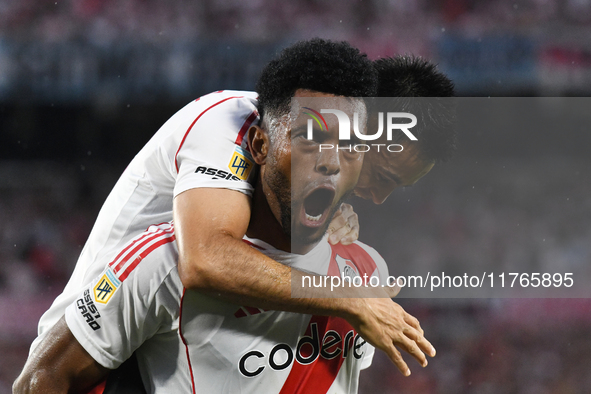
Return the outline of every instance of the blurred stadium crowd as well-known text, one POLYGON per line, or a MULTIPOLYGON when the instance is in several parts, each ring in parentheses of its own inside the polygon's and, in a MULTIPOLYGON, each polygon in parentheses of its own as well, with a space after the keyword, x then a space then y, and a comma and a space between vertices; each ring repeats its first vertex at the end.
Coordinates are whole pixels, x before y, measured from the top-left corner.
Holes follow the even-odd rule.
MULTIPOLYGON (((209 38, 236 39, 253 42, 273 41, 291 36, 299 39, 310 35, 312 25, 315 35, 340 35, 351 42, 370 36, 375 46, 390 41, 397 53, 408 49, 419 53, 438 33, 448 30, 475 37, 487 33, 522 29, 525 34, 545 23, 544 29, 559 29, 564 34, 591 23, 591 9, 589 0, 527 0, 515 2, 504 1, 454 0, 435 2, 425 0, 415 1, 369 0, 365 1, 343 0, 337 8, 330 0, 306 0, 279 4, 271 0, 258 0, 246 2, 235 0, 208 0, 197 2, 169 2, 162 0, 127 0, 123 1, 77 0, 61 0, 43 3, 32 0, 2 2, 0 28, 4 35, 26 40, 40 40, 48 42, 71 41, 87 41, 96 45, 110 45, 118 42, 137 40, 156 42, 175 42, 179 40, 193 40, 203 37, 209 38)), ((546 30, 549 36, 555 37, 550 30, 546 30)))
POLYGON ((102 102, 129 99, 136 101, 153 102, 159 99, 189 99, 196 94, 223 88, 250 89, 258 71, 271 54, 284 43, 315 36, 347 40, 358 46, 372 58, 400 53, 412 53, 434 59, 457 82, 458 92, 464 94, 566 94, 586 94, 591 81, 591 3, 587 0, 556 0, 486 1, 470 0, 422 1, 352 0, 340 1, 338 8, 329 0, 309 0, 280 3, 268 0, 244 1, 232 0, 195 2, 151 0, 102 1, 98 0, 63 0, 47 2, 2 0, 0 4, 0 99, 38 100, 78 102, 87 100, 102 102))
MULTIPOLYGON (((252 89, 261 66, 285 43, 314 36, 348 40, 373 57, 412 52, 434 60, 455 81, 460 95, 587 94, 591 91, 591 0, 478 1, 474 0, 417 1, 357 0, 334 1, 206 0, 197 2, 152 0, 61 0, 42 3, 31 0, 0 0, 0 285, 0 394, 9 393, 11 383, 23 365, 39 317, 65 284, 103 200, 128 161, 160 124, 186 101, 217 89, 252 89)), ((381 207, 397 220, 377 226, 363 221, 376 207, 366 207, 358 200, 363 240, 375 247, 388 261, 434 271, 472 264, 484 271, 509 267, 527 272, 534 267, 557 267, 591 276, 591 185, 587 179, 591 164, 583 146, 573 156, 521 158, 518 149, 507 157, 489 152, 477 158, 466 153, 475 145, 468 144, 455 162, 439 167, 414 187, 397 192, 381 207), (375 233, 388 242, 371 242, 375 233)), ((404 379, 384 356, 378 353, 372 368, 362 374, 361 393, 591 393, 590 358, 591 303, 587 300, 474 300, 400 300, 401 304, 419 319, 439 353, 425 370, 409 361, 413 375, 404 379)), ((521 142, 535 137, 535 130, 525 130, 521 142)))

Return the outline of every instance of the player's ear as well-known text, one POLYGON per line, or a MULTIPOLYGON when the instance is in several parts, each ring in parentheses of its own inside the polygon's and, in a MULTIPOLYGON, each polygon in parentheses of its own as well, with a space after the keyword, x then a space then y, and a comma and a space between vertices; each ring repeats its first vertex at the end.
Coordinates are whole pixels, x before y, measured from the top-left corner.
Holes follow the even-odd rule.
POLYGON ((252 126, 248 132, 248 143, 253 159, 259 166, 265 163, 267 155, 269 148, 269 137, 267 132, 258 126, 252 126))

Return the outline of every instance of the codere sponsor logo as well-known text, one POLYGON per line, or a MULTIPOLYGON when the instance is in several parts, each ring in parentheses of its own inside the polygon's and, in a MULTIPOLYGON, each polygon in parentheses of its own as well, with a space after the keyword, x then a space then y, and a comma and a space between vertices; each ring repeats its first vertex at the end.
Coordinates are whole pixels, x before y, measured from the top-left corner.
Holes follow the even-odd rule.
POLYGON ((268 355, 258 350, 253 350, 246 353, 240 358, 238 366, 240 373, 246 377, 254 377, 262 373, 267 365, 272 369, 278 371, 288 368, 294 361, 300 364, 305 365, 311 364, 320 357, 330 360, 340 356, 345 359, 351 354, 357 359, 361 359, 365 352, 359 350, 367 343, 353 330, 348 331, 343 339, 337 331, 331 330, 326 331, 323 338, 319 338, 318 327, 317 322, 310 325, 312 336, 304 336, 299 340, 294 352, 288 344, 284 343, 279 343, 272 348, 268 355))

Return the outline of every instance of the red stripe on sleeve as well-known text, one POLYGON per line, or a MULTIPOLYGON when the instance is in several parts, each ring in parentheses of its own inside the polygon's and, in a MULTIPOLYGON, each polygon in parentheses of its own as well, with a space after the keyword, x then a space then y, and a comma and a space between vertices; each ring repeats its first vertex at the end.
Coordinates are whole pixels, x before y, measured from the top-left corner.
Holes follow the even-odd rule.
POLYGON ((109 265, 112 266, 116 263, 118 258, 126 251, 128 251, 131 247, 135 245, 135 247, 127 253, 127 255, 120 260, 113 268, 114 273, 118 274, 118 272, 129 260, 132 257, 140 250, 148 244, 158 238, 164 236, 168 235, 173 233, 173 228, 170 228, 166 230, 160 230, 156 232, 152 233, 147 233, 148 238, 142 237, 134 241, 119 254, 116 259, 112 261, 109 265), (138 243, 138 241, 142 241, 138 243))
POLYGON ((244 137, 246 133, 249 129, 251 125, 258 116, 258 112, 255 110, 249 115, 240 130, 235 142, 235 144, 239 146, 242 144, 244 137))
POLYGON ((146 237, 150 237, 154 235, 154 234, 155 233, 150 231, 143 234, 142 236, 135 239, 130 242, 109 264, 109 266, 113 266, 119 259, 120 257, 124 254, 131 248, 138 243, 142 243, 146 237))
POLYGON ((175 236, 173 235, 163 239, 155 243, 143 252, 126 268, 124 272, 119 275, 119 280, 124 281, 128 276, 137 266, 141 261, 153 251, 159 247, 165 244, 175 241, 175 236))

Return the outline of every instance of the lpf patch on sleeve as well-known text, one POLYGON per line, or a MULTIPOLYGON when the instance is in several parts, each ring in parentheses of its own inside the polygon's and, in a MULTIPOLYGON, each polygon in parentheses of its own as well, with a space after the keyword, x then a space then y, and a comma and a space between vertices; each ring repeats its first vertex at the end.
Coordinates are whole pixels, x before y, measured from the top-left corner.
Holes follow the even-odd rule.
POLYGON ((254 165, 253 159, 249 152, 237 146, 231 158, 230 162, 228 166, 231 172, 235 175, 242 180, 247 180, 250 173, 254 165))
POLYGON ((99 303, 106 304, 110 299, 121 283, 114 275, 109 268, 102 277, 98 281, 94 288, 94 297, 95 301, 99 303))

